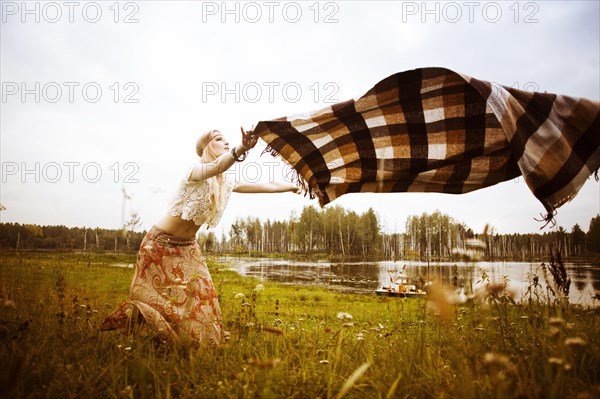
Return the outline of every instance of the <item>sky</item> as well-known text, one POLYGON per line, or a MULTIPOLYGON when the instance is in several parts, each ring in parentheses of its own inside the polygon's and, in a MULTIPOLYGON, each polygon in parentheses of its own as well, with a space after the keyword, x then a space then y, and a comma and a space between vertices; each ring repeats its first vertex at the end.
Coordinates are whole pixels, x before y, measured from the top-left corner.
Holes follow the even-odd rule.
MULTIPOLYGON (((163 214, 186 169, 196 160, 194 145, 200 132, 219 128, 233 145, 240 142, 240 126, 249 129, 259 121, 307 112, 362 95, 380 80, 394 73, 421 67, 439 66, 506 86, 600 100, 600 10, 598 1, 457 1, 453 2, 389 1, 264 1, 248 2, 174 1, 74 2, 0 1, 0 78, 2 85, 0 108, 0 145, 2 222, 116 228, 135 211, 142 220, 138 230, 150 228, 163 214)), ((488 224, 499 233, 538 233, 542 224, 533 219, 545 211, 521 178, 467 194, 457 195, 426 193, 348 194, 330 203, 361 213, 373 207, 385 232, 403 232, 407 216, 441 211, 479 232, 488 224)), ((228 234, 230 225, 237 218, 285 219, 317 201, 293 194, 234 194, 215 234, 228 234)), ((569 230, 577 223, 586 232, 591 218, 600 213, 600 185, 590 178, 575 198, 558 209, 557 224, 569 230)), ((247 159, 229 172, 250 181, 286 180, 289 168, 280 160, 261 153, 265 146, 261 141, 247 159)))

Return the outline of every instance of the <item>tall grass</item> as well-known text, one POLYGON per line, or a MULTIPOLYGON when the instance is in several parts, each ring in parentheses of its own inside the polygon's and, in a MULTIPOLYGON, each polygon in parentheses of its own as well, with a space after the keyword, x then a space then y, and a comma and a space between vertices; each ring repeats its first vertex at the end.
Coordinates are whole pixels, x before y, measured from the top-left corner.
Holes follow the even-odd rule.
POLYGON ((95 259, 82 255, 27 254, 1 254, 0 271, 0 387, 2 398, 418 398, 592 398, 600 395, 600 310, 535 299, 521 303, 512 302, 507 286, 489 285, 481 300, 454 306, 445 299, 442 291, 432 293, 430 301, 332 292, 320 288, 280 285, 241 277, 213 262, 209 263, 222 308, 228 339, 219 347, 194 348, 183 344, 162 344, 152 337, 137 332, 130 336, 115 332, 98 332, 98 323, 127 296, 133 270, 109 266, 113 259, 95 259))

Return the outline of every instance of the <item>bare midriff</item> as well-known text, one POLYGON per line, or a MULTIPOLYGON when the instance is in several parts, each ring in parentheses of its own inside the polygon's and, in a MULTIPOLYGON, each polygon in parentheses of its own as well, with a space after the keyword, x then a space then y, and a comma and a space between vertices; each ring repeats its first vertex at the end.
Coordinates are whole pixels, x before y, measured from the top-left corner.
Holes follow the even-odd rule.
POLYGON ((174 217, 169 215, 165 215, 159 222, 154 225, 168 234, 178 237, 185 238, 195 238, 195 236, 200 227, 190 220, 185 220, 178 216, 174 217))

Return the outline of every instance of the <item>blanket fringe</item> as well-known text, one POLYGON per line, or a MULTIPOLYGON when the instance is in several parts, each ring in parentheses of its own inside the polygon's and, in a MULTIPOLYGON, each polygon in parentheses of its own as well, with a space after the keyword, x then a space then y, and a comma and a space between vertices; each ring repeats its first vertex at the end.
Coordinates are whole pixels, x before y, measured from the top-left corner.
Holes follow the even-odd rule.
POLYGON ((324 205, 324 197, 323 193, 319 187, 315 184, 310 184, 301 176, 299 172, 282 157, 281 156, 278 151, 269 145, 267 145, 260 155, 261 156, 267 153, 274 157, 280 159, 288 166, 290 171, 287 176, 292 182, 301 188, 304 193, 304 196, 308 195, 310 199, 317 198, 321 207, 325 206, 324 205))
POLYGON ((557 215, 557 211, 555 210, 551 210, 553 211, 549 211, 546 215, 542 214, 540 214, 541 218, 540 219, 534 218, 535 221, 541 222, 545 222, 540 228, 540 230, 544 229, 549 223, 553 229, 556 225, 555 215, 556 216, 557 215))

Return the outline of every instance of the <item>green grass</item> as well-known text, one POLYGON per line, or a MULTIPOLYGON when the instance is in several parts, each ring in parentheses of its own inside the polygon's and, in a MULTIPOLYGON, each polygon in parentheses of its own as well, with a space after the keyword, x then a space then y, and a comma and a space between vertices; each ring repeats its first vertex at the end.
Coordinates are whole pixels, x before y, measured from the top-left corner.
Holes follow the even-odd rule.
POLYGON ((111 257, 38 253, 17 255, 0 253, 0 396, 10 398, 333 398, 338 397, 363 398, 593 398, 600 394, 600 310, 540 303, 512 304, 506 296, 497 296, 483 304, 473 303, 456 307, 443 303, 442 317, 433 313, 425 300, 384 298, 368 295, 329 292, 321 288, 291 286, 265 282, 263 291, 255 289, 259 281, 242 277, 209 260, 209 265, 220 301, 229 338, 222 346, 196 349, 184 345, 161 344, 151 337, 98 331, 98 323, 126 297, 134 270, 107 266, 114 262, 133 263, 135 256, 111 257), (353 319, 338 319, 338 312, 350 313, 353 319))

